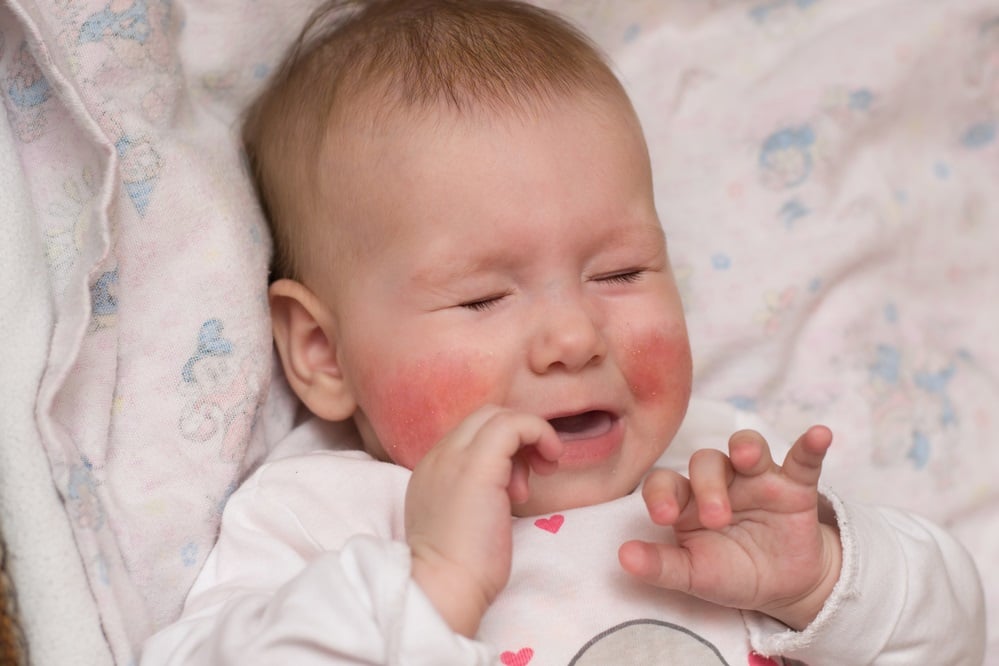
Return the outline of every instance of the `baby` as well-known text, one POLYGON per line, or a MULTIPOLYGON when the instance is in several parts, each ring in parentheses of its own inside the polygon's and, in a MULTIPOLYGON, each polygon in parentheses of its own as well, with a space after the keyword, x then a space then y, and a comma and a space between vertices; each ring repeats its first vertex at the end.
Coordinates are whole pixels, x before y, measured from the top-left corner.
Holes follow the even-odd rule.
POLYGON ((247 154, 276 240, 275 273, 270 295, 275 343, 289 384, 312 415, 230 499, 217 544, 188 599, 182 619, 148 641, 142 663, 587 664, 769 664, 785 657, 817 664, 974 664, 982 660, 984 622, 978 576, 967 554, 942 529, 898 511, 848 505, 817 485, 831 435, 822 425, 807 430, 776 463, 767 440, 733 409, 691 402, 691 355, 681 305, 654 202, 649 160, 641 128, 626 93, 596 49, 572 27, 544 10, 505 0, 383 0, 330 4, 317 11, 280 70, 249 112, 243 131, 247 154), (680 463, 665 467, 667 446, 680 463))

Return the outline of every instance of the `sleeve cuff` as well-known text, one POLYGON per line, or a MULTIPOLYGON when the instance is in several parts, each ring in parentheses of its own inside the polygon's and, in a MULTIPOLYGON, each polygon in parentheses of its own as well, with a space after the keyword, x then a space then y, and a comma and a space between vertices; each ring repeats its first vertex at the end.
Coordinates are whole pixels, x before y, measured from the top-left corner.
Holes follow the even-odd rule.
MULTIPOLYGON (((858 531, 875 543, 865 543, 865 556, 873 558, 892 558, 883 561, 900 561, 893 553, 897 546, 891 537, 879 537, 877 528, 869 523, 869 517, 847 509, 840 498, 827 488, 821 488, 821 495, 835 516, 843 549, 840 577, 825 604, 811 624, 801 631, 794 631, 778 621, 761 613, 745 612, 744 616, 753 649, 762 655, 786 657, 828 664, 830 658, 837 663, 869 663, 888 637, 871 635, 884 625, 884 616, 894 606, 893 599, 902 589, 901 582, 890 576, 877 580, 863 580, 858 552, 858 531), (878 604, 860 604, 860 590, 879 600, 878 604)), ((872 577, 868 568, 866 578, 872 577)))
POLYGON ((941 528, 916 516, 898 510, 843 503, 836 495, 823 488, 822 493, 838 524, 843 548, 843 560, 840 578, 816 619, 800 633, 758 613, 744 614, 753 649, 764 655, 777 655, 810 663, 887 664, 945 663, 950 664, 980 664, 984 649, 984 607, 978 573, 967 551, 941 528))

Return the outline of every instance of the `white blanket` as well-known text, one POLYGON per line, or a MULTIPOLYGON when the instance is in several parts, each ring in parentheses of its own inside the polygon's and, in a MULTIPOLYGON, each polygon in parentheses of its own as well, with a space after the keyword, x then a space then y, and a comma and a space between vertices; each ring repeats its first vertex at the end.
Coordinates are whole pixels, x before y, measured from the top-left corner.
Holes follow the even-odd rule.
POLYGON ((27 191, 5 108, 0 106, 0 249, 0 341, 0 364, 3 380, 0 385, 0 526, 9 553, 7 561, 17 591, 17 604, 33 664, 40 666, 80 663, 97 665, 111 662, 110 649, 102 634, 97 610, 73 536, 69 519, 53 481, 34 417, 35 404, 53 333, 53 307, 44 256, 44 248, 37 232, 35 209, 27 191))

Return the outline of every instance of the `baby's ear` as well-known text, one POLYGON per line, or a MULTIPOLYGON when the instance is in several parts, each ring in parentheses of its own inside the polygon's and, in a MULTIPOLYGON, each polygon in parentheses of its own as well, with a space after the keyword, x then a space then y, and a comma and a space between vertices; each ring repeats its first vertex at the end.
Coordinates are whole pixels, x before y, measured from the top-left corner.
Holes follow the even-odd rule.
POLYGON ((297 281, 282 279, 272 284, 269 290, 269 299, 274 339, 287 381, 294 392, 315 415, 330 421, 341 421, 350 418, 356 410, 356 402, 340 368, 337 356, 337 344, 334 319, 330 310, 312 291, 297 281))

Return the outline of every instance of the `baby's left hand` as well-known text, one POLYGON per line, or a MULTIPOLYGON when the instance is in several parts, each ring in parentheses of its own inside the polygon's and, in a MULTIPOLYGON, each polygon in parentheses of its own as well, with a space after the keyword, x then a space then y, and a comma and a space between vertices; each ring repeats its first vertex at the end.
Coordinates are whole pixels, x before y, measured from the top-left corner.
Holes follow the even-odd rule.
POLYGON ((674 529, 677 545, 631 541, 620 546, 619 559, 625 570, 653 585, 683 592, 720 605, 765 613, 800 631, 817 616, 839 577, 842 553, 837 528, 819 522, 817 485, 824 456, 833 439, 829 429, 815 425, 797 440, 780 467, 773 460, 767 443, 757 431, 738 431, 729 439, 729 455, 708 448, 695 453, 690 460, 690 479, 669 470, 655 469, 644 482, 643 495, 651 520, 674 529))

